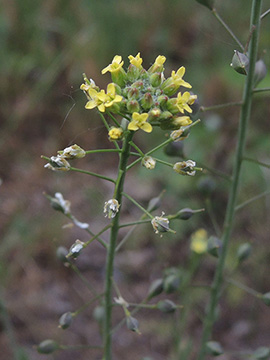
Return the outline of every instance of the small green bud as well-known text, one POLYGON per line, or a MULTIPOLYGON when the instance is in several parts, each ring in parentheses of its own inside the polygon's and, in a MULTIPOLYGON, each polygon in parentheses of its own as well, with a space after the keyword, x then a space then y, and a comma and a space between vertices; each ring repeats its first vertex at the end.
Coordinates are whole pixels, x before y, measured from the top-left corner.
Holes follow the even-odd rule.
POLYGON ((167 156, 172 156, 170 157, 176 156, 182 158, 184 158, 184 144, 181 142, 170 142, 164 149, 164 151, 167 156))
POLYGON ((161 110, 159 108, 155 108, 151 110, 148 114, 148 118, 149 122, 155 121, 159 120, 161 114, 161 110))
POLYGON ((59 327, 63 329, 64 330, 66 329, 71 325, 73 317, 71 312, 67 312, 65 313, 60 317, 59 322, 59 327))
POLYGON ((133 86, 129 87, 127 94, 128 99, 131 100, 138 99, 139 95, 139 89, 135 87, 131 87, 133 86))
POLYGON ((69 260, 65 257, 68 255, 68 249, 65 247, 61 246, 59 247, 58 247, 56 251, 56 255, 59 260, 64 263, 67 263, 68 261, 69 260))
POLYGON ((42 354, 50 354, 59 349, 59 345, 56 341, 49 339, 42 341, 37 347, 37 351, 42 354))
POLYGON ((139 327, 139 323, 137 319, 131 316, 128 316, 126 319, 127 328, 132 331, 137 333, 140 334, 139 327))
POLYGON ((183 208, 185 209, 181 209, 177 214, 177 219, 186 220, 190 219, 193 216, 194 212, 192 209, 188 208, 183 208))
POLYGON ((270 292, 268 292, 264 294, 261 296, 262 301, 268 306, 270 306, 270 292))
POLYGON ((151 212, 159 208, 161 204, 161 202, 160 197, 157 197, 153 198, 149 201, 147 209, 148 212, 151 212))
POLYGON ((255 86, 256 85, 264 79, 267 73, 267 69, 265 64, 263 60, 261 59, 257 61, 255 65, 254 82, 255 86))
POLYGON ((104 306, 99 306, 95 307, 95 308, 93 312, 93 316, 96 321, 100 323, 102 323, 104 319, 105 315, 105 310, 104 306))
POLYGON ((140 110, 140 106, 137 100, 129 100, 127 103, 127 110, 131 113, 135 112, 139 112, 140 110))
POLYGON ((208 239, 207 248, 207 252, 213 256, 215 257, 219 257, 222 250, 222 242, 218 237, 212 236, 208 239))
POLYGON ((214 1, 216 0, 196 0, 197 2, 211 10, 213 10, 214 6, 214 1))
POLYGON ((235 50, 234 56, 233 56, 231 65, 236 72, 241 73, 239 74, 247 75, 249 66, 249 59, 245 54, 238 52, 240 51, 235 50))
POLYGON ((124 71, 122 67, 119 71, 117 71, 111 72, 111 74, 112 82, 116 84, 120 87, 124 87, 127 80, 127 75, 125 71, 124 71))
POLYGON ((148 93, 145 93, 140 102, 142 107, 145 111, 148 111, 152 106, 154 102, 153 103, 153 98, 151 94, 152 93, 146 92, 148 93))
POLYGON ((178 274, 172 274, 168 276, 163 280, 163 285, 164 291, 168 294, 175 292, 179 287, 180 283, 180 279, 178 274))
POLYGON ((166 300, 162 300, 158 302, 157 307, 159 310, 165 313, 171 313, 176 311, 177 307, 173 301, 167 299, 166 300))
POLYGON ((255 359, 262 360, 268 360, 270 355, 270 348, 266 347, 259 347, 253 354, 255 359))
POLYGON ((140 69, 132 64, 130 64, 128 68, 127 74, 127 78, 129 81, 133 82, 139 77, 140 73, 140 69))
POLYGON ((162 73, 158 72, 151 74, 149 79, 152 86, 154 87, 158 87, 161 83, 163 78, 162 73))
POLYGON ((244 243, 239 246, 237 253, 237 257, 239 262, 243 262, 244 261, 250 256, 252 249, 251 245, 248 243, 244 243))
POLYGON ((147 297, 149 300, 156 296, 157 296, 162 293, 163 289, 163 280, 164 279, 160 278, 153 281, 149 288, 148 295, 147 297))
POLYGON ((160 106, 163 107, 166 105, 169 99, 167 95, 160 95, 157 100, 160 106))
POLYGON ((224 352, 222 347, 219 342, 213 341, 209 341, 206 343, 206 347, 207 351, 210 355, 217 356, 221 355, 224 352))

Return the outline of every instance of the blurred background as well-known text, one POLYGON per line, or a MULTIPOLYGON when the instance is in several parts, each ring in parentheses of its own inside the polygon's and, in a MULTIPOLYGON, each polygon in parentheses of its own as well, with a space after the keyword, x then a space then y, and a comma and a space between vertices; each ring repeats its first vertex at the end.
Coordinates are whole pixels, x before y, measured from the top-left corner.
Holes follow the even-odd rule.
MULTIPOLYGON (((76 310, 93 296, 77 275, 61 263, 55 255, 58 246, 69 246, 78 238, 85 242, 89 238, 81 229, 67 226, 68 220, 52 209, 44 196, 44 192, 51 195, 59 191, 71 201, 73 214, 80 220, 89 223, 92 231, 97 232, 104 226, 103 204, 112 194, 112 187, 101 180, 74 173, 54 173, 45 169, 41 155, 52 156, 59 150, 75 143, 87 150, 111 147, 106 131, 95 111, 84 110, 86 99, 80 88, 84 72, 103 89, 110 80, 108 73, 101 77, 101 71, 117 53, 128 63, 127 55, 141 53, 144 67, 148 68, 158 55, 166 55, 166 76, 183 65, 186 69, 185 80, 191 83, 201 105, 206 106, 229 102, 241 101, 244 77, 238 74, 229 66, 235 49, 240 50, 234 42, 208 10, 193 0, 76 0, 3 0, 0 5, 0 49, 1 72, 0 93, 1 98, 0 117, 0 229, 0 299, 1 303, 0 346, 3 359, 37 360, 45 358, 36 352, 34 345, 47 338, 53 338, 65 345, 88 344, 100 344, 98 324, 94 318, 92 306, 76 318, 71 328, 65 331, 57 328, 58 319, 64 312, 76 310)), ((228 181, 214 173, 205 171, 193 178, 169 175, 165 167, 159 166, 152 172, 138 166, 127 176, 126 191, 144 205, 152 198, 167 190, 162 199, 162 209, 168 214, 186 207, 207 209, 186 222, 175 222, 172 227, 177 231, 177 235, 158 238, 148 226, 137 228, 132 238, 122 249, 117 259, 116 277, 124 297, 131 302, 139 302, 146 296, 150 282, 161 276, 167 267, 174 267, 186 270, 190 260, 190 235, 200 228, 204 228, 209 235, 216 235, 222 225, 227 198, 228 181)), ((218 172, 230 174, 240 108, 235 106, 198 114, 202 121, 194 129, 177 156, 171 159, 161 151, 158 156, 174 163, 183 157, 190 158, 218 172)), ((270 257, 269 236, 269 214, 270 196, 261 198, 238 213, 227 269, 228 273, 235 267, 235 254, 240 243, 252 243, 252 255, 234 275, 237 280, 263 293, 270 290, 268 270, 270 257)), ((215 329, 215 340, 221 341, 229 350, 248 350, 269 344, 269 308, 250 295, 234 286, 228 286, 223 301, 219 320, 215 329)), ((175 317, 143 310, 137 317, 140 322, 141 337, 129 332, 123 327, 114 336, 116 359, 176 359, 175 317)), ((255 94, 248 137, 247 155, 269 164, 270 147, 269 136, 269 93, 255 94)), ((248 37, 249 19, 251 0, 216 0, 216 8, 244 45, 248 37)), ((97 290, 101 292, 104 276, 105 254, 101 245, 93 243, 75 263, 81 272, 97 290)), ((243 185, 239 198, 240 203, 266 190, 270 179, 270 171, 251 163, 245 163, 242 177, 243 185)), ((200 314, 203 310, 208 293, 196 292, 190 300, 194 307, 183 336, 185 344, 193 337, 194 352, 199 342, 201 327, 200 314)), ((118 157, 98 154, 76 162, 74 166, 114 176, 118 157)), ((259 53, 269 72, 260 87, 270 87, 269 31, 270 15, 263 20, 259 53)), ((210 284, 216 262, 208 255, 200 260, 194 282, 198 284, 210 284)), ((47 357, 51 359, 100 359, 100 352, 92 350, 74 351, 61 351, 47 357)), ((134 139, 144 151, 166 140, 165 133, 157 130, 152 136, 141 134, 134 139)), ((141 214, 127 202, 123 204, 125 221, 135 219, 141 214)), ((233 355, 226 355, 221 359, 239 359, 233 355)), ((181 294, 172 299, 181 304, 181 294)), ((120 311, 117 320, 123 318, 120 311)), ((269 4, 264 3, 264 12, 269 4)))

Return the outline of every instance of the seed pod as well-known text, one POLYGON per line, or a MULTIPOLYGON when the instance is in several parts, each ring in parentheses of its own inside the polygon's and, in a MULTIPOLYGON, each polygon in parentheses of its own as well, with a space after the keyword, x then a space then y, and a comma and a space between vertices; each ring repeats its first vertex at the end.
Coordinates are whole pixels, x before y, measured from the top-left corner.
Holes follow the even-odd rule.
POLYGON ((140 334, 139 327, 139 323, 137 319, 131 316, 128 316, 126 319, 127 328, 132 331, 137 333, 140 334))
POLYGON ((68 262, 68 259, 65 257, 68 255, 68 251, 66 247, 61 246, 57 248, 56 255, 59 260, 64 263, 68 262))
POLYGON ((37 351, 42 354, 50 354, 59 349, 59 345, 56 341, 49 339, 42 341, 37 347, 37 351))
POLYGON ((165 313, 171 313, 176 311, 177 307, 173 301, 167 299, 165 300, 159 301, 157 305, 157 308, 161 311, 165 313))
POLYGON ((150 212, 151 212, 159 208, 161 204, 161 202, 160 197, 155 197, 151 199, 148 204, 147 211, 150 212))
POLYGON ((211 10, 214 8, 214 1, 216 0, 196 0, 197 2, 211 10))
POLYGON ((249 59, 246 55, 235 50, 234 56, 233 56, 231 65, 235 71, 241 74, 246 75, 247 75, 249 66, 249 59))
POLYGON ((149 288, 148 295, 147 297, 149 300, 163 292, 163 280, 164 279, 160 278, 153 281, 149 288))
POLYGON ((172 142, 167 145, 164 149, 165 154, 168 156, 174 157, 172 156, 183 158, 185 157, 184 150, 184 146, 183 142, 179 142, 181 141, 177 142, 172 142))
POLYGON ((193 216, 194 212, 192 209, 188 208, 183 208, 185 209, 181 209, 177 214, 177 219, 186 220, 190 219, 193 216))
POLYGON ((261 296, 262 301, 268 306, 270 306, 270 292, 268 292, 264 294, 261 296))
POLYGON ((267 73, 267 69, 265 64, 263 60, 261 59, 257 61, 255 65, 254 82, 255 86, 256 85, 265 78, 265 77, 267 73))
POLYGON ((60 317, 59 322, 59 327, 63 329, 64 330, 66 329, 71 325, 73 317, 71 312, 67 312, 65 313, 60 317))
POLYGON ((251 245, 249 243, 245 243, 240 245, 237 252, 237 256, 239 263, 243 262, 244 261, 250 256, 252 249, 251 245))
POLYGON ((178 274, 172 274, 168 276, 163 280, 163 285, 164 291, 168 294, 175 292, 179 287, 180 283, 180 279, 178 274))
POLYGON ((208 239, 207 249, 208 253, 215 257, 219 257, 222 250, 222 242, 218 237, 212 236, 208 239))
POLYGON ((269 358, 270 352, 270 348, 268 347, 259 347, 253 354, 255 359, 262 360, 268 360, 269 358))
POLYGON ((210 355, 217 356, 221 355, 224 352, 219 342, 213 341, 209 341, 206 343, 206 347, 207 351, 210 355))
POLYGON ((95 308, 93 312, 93 316, 96 321, 100 323, 102 323, 104 319, 105 313, 105 308, 102 306, 99 306, 95 307, 95 308))

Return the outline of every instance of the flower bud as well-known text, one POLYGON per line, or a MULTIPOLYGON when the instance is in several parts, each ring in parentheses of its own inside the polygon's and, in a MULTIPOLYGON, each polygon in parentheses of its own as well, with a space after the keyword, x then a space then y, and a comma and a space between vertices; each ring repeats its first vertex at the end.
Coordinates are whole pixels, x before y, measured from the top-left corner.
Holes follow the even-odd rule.
POLYGON ((131 113, 135 112, 139 112, 140 110, 140 106, 137 100, 129 100, 127 103, 127 110, 131 113))
POLYGON ((120 126, 120 128, 113 127, 109 130, 108 134, 110 142, 111 141, 121 140, 123 136, 123 130, 120 126))
POLYGON ((270 348, 268 347, 260 347, 253 353, 254 359, 263 360, 268 360, 270 355, 270 348))
POLYGON ((247 75, 249 66, 249 59, 245 54, 238 52, 240 51, 235 50, 234 56, 233 56, 231 65, 236 72, 241 73, 239 74, 247 75))
POLYGON ((221 240, 218 237, 212 236, 208 239, 207 248, 207 252, 213 256, 215 257, 219 257, 222 250, 222 245, 223 245, 221 240))
POLYGON ((42 341, 37 347, 37 351, 42 354, 50 354, 59 349, 59 345, 56 341, 49 339, 42 341))
POLYGON ((139 327, 139 323, 137 319, 131 316, 128 316, 126 319, 127 328, 132 331, 137 333, 140 334, 139 327))
POLYGON ((146 92, 148 93, 145 93, 140 102, 142 107, 145 111, 147 111, 152 107, 153 103, 153 98, 151 94, 152 93, 146 92))
POLYGON ((261 59, 257 61, 255 65, 254 82, 255 86, 256 85, 264 79, 267 73, 267 69, 265 64, 263 60, 261 59))
POLYGON ((132 64, 130 64, 128 68, 127 75, 127 79, 131 82, 133 82, 139 77, 140 73, 140 69, 132 64))
POLYGON ((177 115, 175 114, 179 113, 179 109, 177 105, 177 98, 172 98, 168 100, 166 104, 166 107, 173 115, 177 115))
POLYGON ((145 156, 142 160, 142 165, 146 168, 150 170, 154 169, 156 164, 156 160, 154 159, 150 156, 145 156))
POLYGON ((65 313, 60 317, 59 322, 59 327, 63 329, 63 330, 68 328, 71 325, 73 317, 71 312, 67 312, 65 313))
POLYGON ((196 0, 197 2, 211 10, 214 8, 214 1, 216 0, 196 0))
POLYGON ((128 89, 127 94, 128 99, 131 100, 138 99, 139 95, 139 89, 135 87, 130 86, 128 89))
POLYGON ((218 356, 222 354, 224 352, 219 342, 213 341, 208 341, 206 344, 206 348, 208 353, 213 356, 218 356))
POLYGON ((170 123, 173 117, 172 113, 168 111, 163 111, 160 116, 159 120, 163 123, 163 122, 167 122, 168 120, 170 123))
POLYGON ((159 118, 161 114, 161 110, 159 108, 155 108, 151 110, 148 114, 148 118, 149 122, 155 121, 160 119, 159 118))
POLYGON ((261 296, 262 301, 268 306, 270 306, 270 292, 268 292, 264 294, 261 296))
POLYGON ((161 72, 156 72, 151 75, 149 79, 152 86, 154 87, 158 87, 162 82, 164 76, 163 75, 161 72))
POLYGON ((78 239, 77 239, 74 244, 70 247, 69 251, 69 255, 74 258, 77 258, 80 254, 82 250, 84 247, 84 242, 83 242, 78 239))
POLYGON ((158 96, 157 100, 160 106, 162 107, 166 106, 167 103, 169 99, 167 95, 161 95, 159 96, 158 96))
POLYGON ((115 71, 111 72, 111 76, 112 82, 116 84, 122 88, 125 84, 127 80, 127 75, 125 71, 121 68, 117 71, 115 71))
POLYGON ((239 263, 243 262, 244 261, 250 256, 252 249, 251 245, 249 243, 245 243, 240 245, 237 252, 237 256, 239 263))
POLYGON ((177 307, 173 301, 167 299, 166 300, 162 300, 158 302, 157 307, 159 310, 165 313, 171 313, 176 311, 177 307))
POLYGON ((160 278, 153 281, 149 288, 147 299, 149 299, 149 300, 158 295, 162 293, 163 289, 163 280, 164 279, 160 278))
POLYGON ((194 212, 192 209, 188 208, 183 208, 185 209, 181 209, 177 214, 177 217, 175 218, 183 220, 187 220, 191 218, 193 216, 194 212))

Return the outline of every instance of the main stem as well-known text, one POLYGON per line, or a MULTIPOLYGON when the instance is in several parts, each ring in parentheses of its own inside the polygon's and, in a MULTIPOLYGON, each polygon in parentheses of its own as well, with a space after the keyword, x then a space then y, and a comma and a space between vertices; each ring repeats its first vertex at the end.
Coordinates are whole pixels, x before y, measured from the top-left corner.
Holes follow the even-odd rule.
POLYGON ((223 248, 220 256, 212 286, 210 301, 207 314, 205 318, 203 331, 200 351, 197 360, 204 360, 206 353, 206 343, 210 338, 215 320, 215 316, 223 282, 223 275, 226 257, 228 251, 228 247, 231 236, 239 183, 242 162, 246 139, 247 126, 249 120, 252 101, 253 85, 254 73, 257 54, 260 23, 260 17, 262 0, 253 0, 251 16, 251 27, 255 25, 255 30, 252 35, 249 50, 249 58, 250 62, 249 71, 246 80, 243 95, 243 103, 241 108, 237 147, 234 161, 233 174, 233 179, 230 191, 228 203, 226 210, 223 233, 222 239, 223 243, 223 248))
MULTIPOLYGON (((105 309, 104 332, 104 360, 111 360, 111 326, 112 304, 112 282, 114 263, 114 258, 117 238, 119 227, 119 217, 121 210, 120 206, 120 210, 113 219, 112 223, 110 241, 108 249, 106 267, 105 295, 105 309)), ((121 206, 122 194, 128 159, 130 154, 130 142, 133 136, 133 132, 128 132, 124 140, 121 154, 120 158, 118 171, 118 175, 115 186, 114 197, 118 202, 121 206)))

